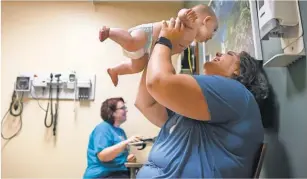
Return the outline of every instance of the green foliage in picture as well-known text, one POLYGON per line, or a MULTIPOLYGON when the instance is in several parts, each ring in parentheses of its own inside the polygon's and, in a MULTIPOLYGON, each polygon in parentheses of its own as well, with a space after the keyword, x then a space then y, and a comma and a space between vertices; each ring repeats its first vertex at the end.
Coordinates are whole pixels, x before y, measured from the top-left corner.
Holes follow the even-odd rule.
POLYGON ((230 50, 238 52, 243 51, 247 51, 253 56, 255 55, 254 42, 253 37, 251 17, 249 3, 249 1, 243 1, 213 0, 210 5, 214 10, 218 18, 219 22, 219 28, 215 36, 211 40, 206 43, 206 55, 214 55, 217 51, 222 52, 226 52, 230 50))

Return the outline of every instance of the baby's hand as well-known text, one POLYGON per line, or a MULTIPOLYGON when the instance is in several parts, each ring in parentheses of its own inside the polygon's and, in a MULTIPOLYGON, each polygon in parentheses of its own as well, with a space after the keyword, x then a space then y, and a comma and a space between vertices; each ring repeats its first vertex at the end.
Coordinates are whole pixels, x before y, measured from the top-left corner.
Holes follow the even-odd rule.
POLYGON ((190 10, 186 11, 185 15, 187 20, 190 22, 193 22, 194 23, 197 18, 196 12, 192 9, 188 9, 190 10))
POLYGON ((183 22, 184 26, 189 28, 193 28, 194 23, 197 18, 196 12, 192 9, 188 9, 188 10, 184 12, 181 16, 182 17, 179 17, 182 22, 183 22))

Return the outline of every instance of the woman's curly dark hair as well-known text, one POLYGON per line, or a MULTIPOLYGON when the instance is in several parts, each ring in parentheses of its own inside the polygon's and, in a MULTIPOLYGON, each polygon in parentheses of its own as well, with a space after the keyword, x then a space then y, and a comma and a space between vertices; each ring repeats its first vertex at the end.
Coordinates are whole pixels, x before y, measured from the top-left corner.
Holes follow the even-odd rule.
POLYGON ((268 97, 269 91, 269 84, 266 76, 264 71, 262 67, 263 63, 262 60, 257 60, 248 54, 248 53, 244 51, 239 54, 240 58, 240 72, 239 76, 235 75, 232 78, 236 80, 243 84, 254 96, 259 106, 261 105, 262 101, 266 99, 268 97))
POLYGON ((119 98, 111 98, 107 99, 102 103, 100 111, 100 115, 102 119, 112 125, 114 124, 114 119, 113 114, 116 110, 117 108, 117 104, 119 101, 123 101, 121 102, 125 103, 122 97, 117 97, 119 98))

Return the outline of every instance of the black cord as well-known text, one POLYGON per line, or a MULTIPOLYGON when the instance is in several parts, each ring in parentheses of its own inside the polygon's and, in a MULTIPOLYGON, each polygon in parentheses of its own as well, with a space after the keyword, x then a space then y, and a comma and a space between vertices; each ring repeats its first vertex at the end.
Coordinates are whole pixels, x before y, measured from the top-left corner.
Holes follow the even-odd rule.
POLYGON ((5 137, 1 129, 1 137, 6 140, 10 140, 15 137, 19 134, 22 128, 22 117, 23 107, 23 103, 22 101, 24 92, 22 92, 21 100, 17 99, 16 91, 14 91, 12 97, 12 101, 11 101, 9 109, 7 111, 1 121, 1 127, 3 130, 3 126, 4 120, 8 113, 10 112, 11 115, 17 117, 19 117, 20 123, 20 127, 16 133, 9 137, 5 137), (20 111, 16 113, 15 112, 15 111, 20 111))
POLYGON ((56 136, 56 130, 58 117, 59 103, 59 89, 60 91, 59 84, 61 74, 57 74, 57 75, 54 76, 57 77, 57 87, 56 100, 55 111, 54 122, 53 131, 53 135, 56 136))
POLYGON ((58 112, 58 103, 56 103, 56 109, 54 122, 53 131, 53 135, 56 136, 56 128, 57 124, 58 112))
MULTIPOLYGON (((12 97, 12 101, 11 101, 9 110, 11 115, 16 117, 20 116, 23 110, 23 105, 22 101, 17 99, 16 91, 14 91, 12 97), (19 108, 19 112, 16 113, 16 110, 17 112, 19 108)), ((23 97, 24 92, 22 92, 21 100, 23 97)))
POLYGON ((45 115, 44 124, 46 128, 47 126, 47 128, 51 127, 53 122, 52 118, 51 117, 51 122, 49 126, 47 123, 47 119, 49 108, 49 101, 47 105, 47 110, 45 111, 45 115))
POLYGON ((49 108, 49 103, 48 101, 47 108, 45 116, 44 123, 45 127, 50 128, 53 124, 54 123, 53 116, 53 110, 52 95, 51 97, 52 92, 51 85, 50 88, 50 92, 49 99, 51 104, 50 108, 51 107, 50 113, 51 119, 49 126, 47 123, 47 119, 49 108))
POLYGON ((54 122, 53 109, 52 93, 52 85, 53 75, 51 72, 50 76, 50 80, 49 95, 49 100, 51 104, 50 117, 51 115, 51 121, 49 125, 47 123, 47 119, 49 108, 49 101, 48 103, 46 112, 44 121, 45 127, 50 128, 53 124, 54 122))

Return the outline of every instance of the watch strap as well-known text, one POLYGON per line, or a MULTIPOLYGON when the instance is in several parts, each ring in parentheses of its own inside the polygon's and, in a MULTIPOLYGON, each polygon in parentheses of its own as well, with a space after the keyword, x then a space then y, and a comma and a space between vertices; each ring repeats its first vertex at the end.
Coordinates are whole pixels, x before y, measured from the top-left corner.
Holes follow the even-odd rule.
POLYGON ((156 44, 160 44, 164 45, 168 47, 172 50, 172 44, 170 40, 164 37, 159 37, 155 43, 156 44))

